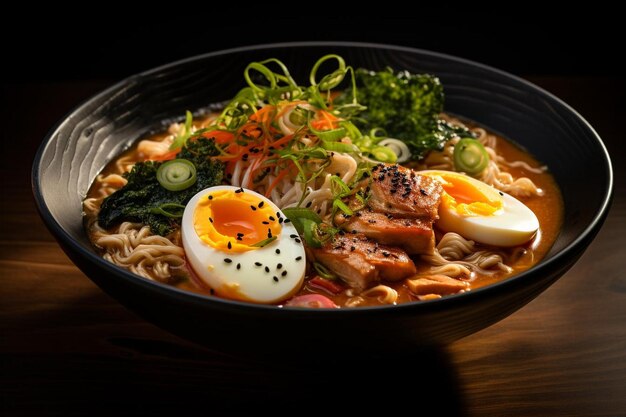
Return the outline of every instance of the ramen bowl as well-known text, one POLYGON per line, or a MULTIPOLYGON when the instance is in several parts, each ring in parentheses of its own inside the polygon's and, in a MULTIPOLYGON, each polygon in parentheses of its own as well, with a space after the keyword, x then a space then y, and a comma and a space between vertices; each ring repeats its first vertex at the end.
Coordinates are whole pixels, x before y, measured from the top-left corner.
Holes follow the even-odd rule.
POLYGON ((281 355, 331 349, 344 352, 405 351, 421 346, 446 344, 478 331, 513 313, 544 291, 573 265, 596 235, 606 216, 612 192, 612 174, 609 156, 601 140, 590 125, 569 106, 545 91, 517 77, 477 63, 428 51, 392 46, 351 43, 292 43, 256 46, 210 53, 174 63, 127 78, 81 104, 56 126, 44 140, 35 158, 32 173, 33 192, 42 219, 73 262, 104 291, 147 320, 179 336, 224 352, 254 356, 281 355), (352 66, 378 70, 387 67, 435 74, 442 80, 446 94, 446 112, 473 120, 513 140, 548 166, 562 191, 565 223, 548 255, 532 268, 492 285, 439 299, 386 306, 334 309, 284 308, 235 301, 188 292, 135 275, 104 260, 93 247, 83 226, 82 201, 94 179, 107 163, 138 139, 163 128, 175 117, 186 111, 229 100, 242 86, 241 75, 248 62, 275 57, 286 63, 296 80, 305 80, 310 66, 321 56, 329 53, 341 54, 352 66))

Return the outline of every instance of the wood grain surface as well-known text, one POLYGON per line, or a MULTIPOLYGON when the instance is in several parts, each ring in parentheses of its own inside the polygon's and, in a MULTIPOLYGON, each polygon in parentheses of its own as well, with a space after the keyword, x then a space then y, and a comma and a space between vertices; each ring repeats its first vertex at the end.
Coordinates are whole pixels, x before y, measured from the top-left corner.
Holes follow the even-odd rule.
POLYGON ((284 414, 381 411, 390 414, 409 408, 416 415, 425 415, 426 405, 438 407, 442 416, 626 416, 626 162, 624 123, 626 116, 625 81, 619 79, 536 77, 530 79, 562 98, 586 117, 602 136, 613 158, 616 181, 614 202, 606 224, 579 262, 551 288, 517 313, 491 327, 444 348, 416 352, 409 356, 384 356, 373 353, 366 359, 359 359, 351 352, 335 352, 332 346, 315 357, 303 357, 299 363, 254 363, 212 352, 171 335, 142 320, 103 293, 70 262, 47 231, 36 212, 30 188, 30 169, 34 152, 48 129, 78 102, 105 86, 106 82, 6 85, 2 86, 0 236, 0 415, 191 415, 193 409, 207 415, 257 414, 266 411, 284 414))

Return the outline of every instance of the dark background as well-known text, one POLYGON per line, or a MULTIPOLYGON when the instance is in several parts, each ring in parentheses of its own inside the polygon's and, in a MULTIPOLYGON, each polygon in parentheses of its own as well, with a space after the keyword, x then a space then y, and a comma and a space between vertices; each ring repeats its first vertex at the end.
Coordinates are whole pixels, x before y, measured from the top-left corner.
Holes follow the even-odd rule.
POLYGON ((575 75, 616 76, 624 73, 623 64, 618 63, 624 51, 623 45, 619 46, 624 18, 618 12, 604 8, 550 12, 539 9, 517 8, 511 5, 507 9, 465 10, 450 6, 426 6, 416 3, 411 9, 391 3, 379 5, 381 15, 390 14, 394 18, 378 17, 365 6, 350 8, 337 2, 315 3, 260 3, 257 10, 247 9, 243 6, 197 9, 182 3, 138 13, 118 7, 76 14, 75 10, 63 16, 37 8, 37 13, 15 12, 15 16, 28 15, 19 30, 0 24, 4 46, 4 81, 11 83, 77 80, 115 80, 178 59, 215 50, 261 43, 293 41, 336 40, 398 44, 443 52, 482 62, 521 75, 575 75), (310 9, 327 13, 307 15, 297 13, 297 9, 310 9))
POLYGON ((585 10, 564 9, 560 14, 506 4, 508 10, 464 10, 444 5, 426 7, 418 2, 410 11, 396 2, 377 3, 375 13, 390 13, 394 18, 367 18, 364 5, 351 9, 332 2, 257 3, 253 11, 239 4, 227 10, 210 3, 202 10, 180 1, 135 13, 114 4, 84 3, 92 11, 64 10, 55 2, 51 7, 15 4, 0 17, 0 185, 0 415, 171 415, 198 408, 211 415, 251 414, 272 407, 279 414, 301 414, 339 411, 330 404, 340 400, 339 410, 361 415, 380 410, 387 414, 407 408, 422 416, 434 404, 441 415, 478 416, 626 416, 626 277, 622 271, 626 252, 626 152, 622 124, 626 117, 623 18, 620 13, 588 3, 585 10), (409 357, 385 358, 393 364, 391 371, 372 362, 356 366, 350 352, 335 352, 343 362, 321 366, 306 356, 298 367, 267 366, 220 355, 179 339, 136 317, 96 287, 65 257, 37 215, 30 190, 30 169, 35 151, 50 128, 78 103, 123 77, 188 56, 242 45, 307 40, 340 40, 396 44, 438 51, 474 60, 520 75, 564 99, 594 125, 609 149, 615 167, 615 200, 605 226, 578 264, 543 295, 502 322, 451 345, 409 357), (303 15, 298 9, 318 10, 326 14, 303 15), (413 381, 402 385, 396 376, 413 381))

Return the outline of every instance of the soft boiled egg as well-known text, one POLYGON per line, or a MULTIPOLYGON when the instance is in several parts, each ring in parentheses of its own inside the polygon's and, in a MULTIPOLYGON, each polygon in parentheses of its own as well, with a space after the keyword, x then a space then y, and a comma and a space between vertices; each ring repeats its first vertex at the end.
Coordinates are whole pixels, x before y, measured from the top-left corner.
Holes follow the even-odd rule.
POLYGON ((419 172, 437 180, 442 184, 444 191, 439 209, 439 219, 436 223, 437 227, 446 232, 455 232, 467 238, 486 244, 505 247, 521 245, 532 239, 539 228, 539 223, 535 214, 525 205, 517 199, 467 175, 449 171, 428 170, 419 172))
POLYGON ((216 186, 201 191, 190 200, 185 209, 182 220, 182 239, 187 259, 195 274, 222 297, 259 303, 275 303, 290 297, 301 287, 305 273, 305 250, 294 226, 287 220, 278 207, 265 197, 251 190, 230 186, 216 186))

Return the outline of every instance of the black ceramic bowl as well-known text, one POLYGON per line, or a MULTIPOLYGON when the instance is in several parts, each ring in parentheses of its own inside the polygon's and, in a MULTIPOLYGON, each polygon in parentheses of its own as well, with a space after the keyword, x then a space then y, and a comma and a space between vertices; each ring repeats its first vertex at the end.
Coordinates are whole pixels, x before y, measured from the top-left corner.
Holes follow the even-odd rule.
POLYGON ((129 78, 96 95, 72 111, 45 139, 36 156, 32 173, 33 192, 42 218, 65 251, 81 270, 106 292, 146 319, 173 333, 213 348, 233 353, 260 354, 334 348, 353 348, 359 351, 411 349, 416 346, 448 343, 484 328, 511 314, 541 293, 573 265, 598 232, 607 213, 612 190, 612 175, 609 156, 599 137, 584 119, 559 99, 531 84, 509 74, 469 61, 421 50, 380 45, 345 43, 298 43, 259 46, 216 52, 167 65, 129 78), (437 74, 445 86, 447 111, 476 121, 516 141, 549 166, 564 194, 565 224, 550 253, 538 265, 514 277, 481 289, 437 300, 382 307, 329 310, 292 309, 250 304, 192 294, 136 276, 105 261, 92 248, 82 224, 81 203, 92 181, 107 162, 148 132, 160 128, 164 120, 182 115, 186 109, 196 109, 231 98, 243 85, 242 71, 249 62, 274 56, 285 61, 297 81, 305 83, 310 68, 317 58, 328 53, 339 53, 352 66, 379 69, 386 67, 437 74))

